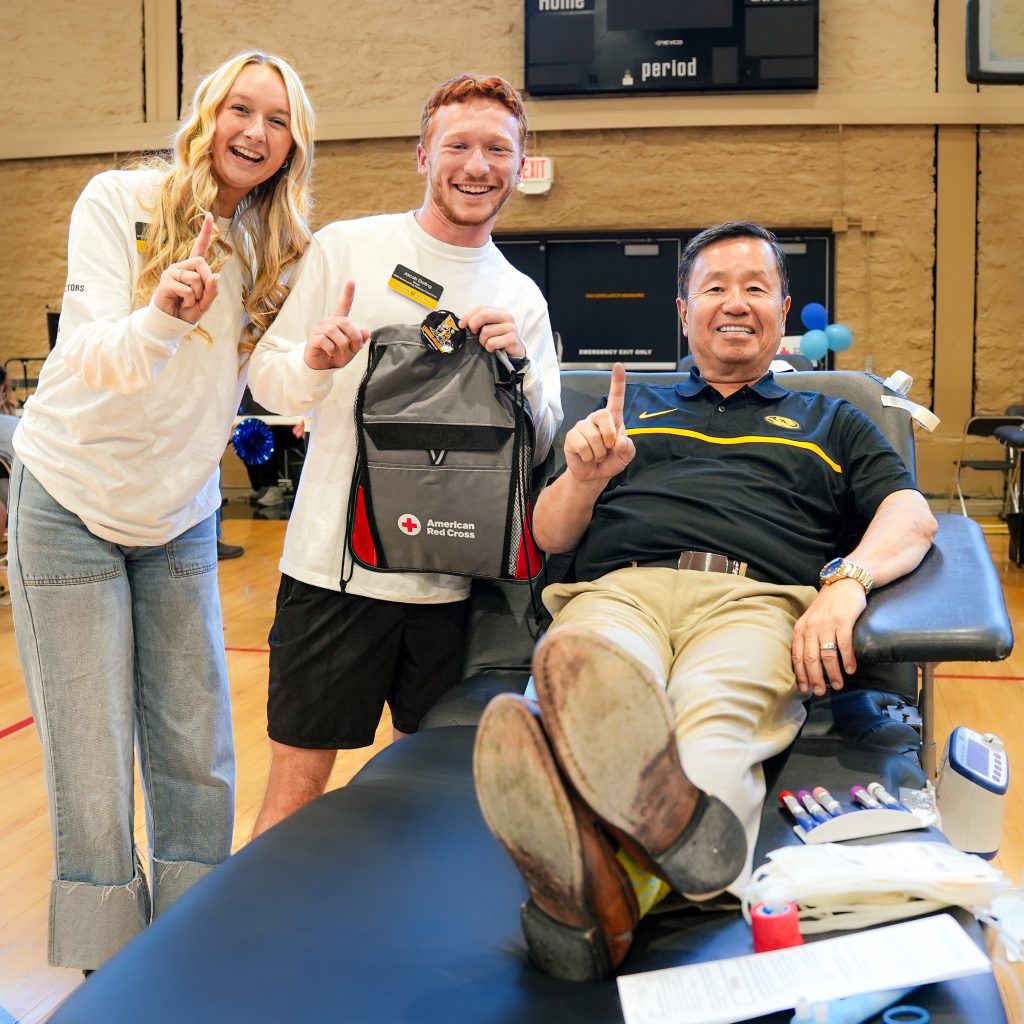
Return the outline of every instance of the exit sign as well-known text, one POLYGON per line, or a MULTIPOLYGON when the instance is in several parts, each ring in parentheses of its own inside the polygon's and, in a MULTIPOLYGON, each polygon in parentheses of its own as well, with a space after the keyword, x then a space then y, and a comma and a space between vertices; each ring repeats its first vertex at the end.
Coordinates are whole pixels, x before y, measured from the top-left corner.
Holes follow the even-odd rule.
POLYGON ((549 191, 553 181, 553 161, 551 157, 537 156, 527 156, 524 162, 518 187, 520 191, 526 194, 541 194, 549 191))

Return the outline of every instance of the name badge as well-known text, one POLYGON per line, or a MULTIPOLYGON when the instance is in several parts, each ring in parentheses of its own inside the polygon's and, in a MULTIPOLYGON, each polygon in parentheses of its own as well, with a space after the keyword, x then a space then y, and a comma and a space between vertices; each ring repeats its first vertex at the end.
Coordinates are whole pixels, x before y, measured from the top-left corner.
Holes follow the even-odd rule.
POLYGON ((432 310, 437 308, 444 287, 398 263, 388 282, 388 287, 393 290, 432 310))

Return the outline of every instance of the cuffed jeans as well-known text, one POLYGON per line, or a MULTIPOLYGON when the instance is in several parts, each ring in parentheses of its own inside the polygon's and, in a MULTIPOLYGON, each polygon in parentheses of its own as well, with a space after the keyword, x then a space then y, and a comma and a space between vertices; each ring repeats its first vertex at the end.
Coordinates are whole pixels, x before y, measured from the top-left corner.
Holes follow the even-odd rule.
POLYGON ((20 659, 43 748, 52 826, 54 873, 50 899, 49 960, 53 966, 96 968, 230 852, 233 818, 234 762, 223 632, 218 593, 215 521, 213 516, 161 547, 123 547, 93 536, 78 517, 56 502, 18 460, 12 470, 9 576, 20 659), (151 848, 151 887, 147 883, 134 842, 133 757, 136 740, 151 848))
POLYGON ((619 569, 591 582, 548 586, 542 598, 554 617, 551 633, 564 624, 594 630, 649 668, 664 685, 673 710, 679 752, 686 775, 694 784, 730 806, 744 827, 748 846, 745 867, 728 890, 739 897, 749 880, 766 788, 761 763, 790 746, 806 717, 792 667, 791 646, 794 625, 818 594, 814 587, 764 583, 725 573, 643 567, 619 569))

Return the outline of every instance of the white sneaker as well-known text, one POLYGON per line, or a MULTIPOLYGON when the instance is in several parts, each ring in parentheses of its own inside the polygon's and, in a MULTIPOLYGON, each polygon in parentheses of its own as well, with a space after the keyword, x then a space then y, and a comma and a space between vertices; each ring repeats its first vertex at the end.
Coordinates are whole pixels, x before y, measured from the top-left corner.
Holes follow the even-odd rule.
POLYGON ((268 488, 264 494, 257 500, 258 505, 266 507, 281 504, 284 502, 284 494, 282 490, 279 486, 273 486, 268 488))

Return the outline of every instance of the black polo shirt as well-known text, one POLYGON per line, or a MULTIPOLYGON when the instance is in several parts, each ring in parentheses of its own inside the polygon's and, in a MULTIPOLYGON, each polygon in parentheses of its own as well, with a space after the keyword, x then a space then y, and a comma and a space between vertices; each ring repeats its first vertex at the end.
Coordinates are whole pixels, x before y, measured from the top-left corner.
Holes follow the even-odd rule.
POLYGON ((630 384, 626 390, 624 424, 636 447, 636 457, 623 473, 612 479, 596 503, 593 519, 576 553, 574 575, 588 581, 627 564, 663 561, 686 549, 715 552, 743 560, 758 577, 777 583, 816 585, 821 567, 834 556, 849 553, 885 496, 914 486, 912 476, 880 430, 852 403, 817 393, 789 391, 775 383, 771 374, 725 399, 693 370, 688 380, 672 385, 630 384))

